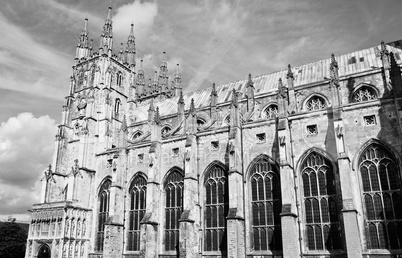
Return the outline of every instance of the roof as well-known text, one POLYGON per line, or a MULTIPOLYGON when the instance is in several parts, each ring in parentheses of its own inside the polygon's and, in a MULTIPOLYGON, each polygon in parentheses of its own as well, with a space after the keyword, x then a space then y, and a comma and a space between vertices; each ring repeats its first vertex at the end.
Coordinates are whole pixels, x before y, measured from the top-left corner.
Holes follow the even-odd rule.
MULTIPOLYGON (((382 63, 379 55, 380 49, 380 45, 369 48, 334 57, 338 63, 340 77, 348 75, 372 70, 375 67, 382 67, 382 63)), ((294 75, 294 86, 296 87, 316 82, 321 82, 330 77, 330 58, 291 68, 294 75)), ((279 77, 286 83, 287 68, 283 70, 274 72, 252 78, 254 84, 256 96, 262 94, 276 91, 279 77)), ((245 93, 247 83, 248 79, 246 79, 217 86, 216 89, 218 96, 218 104, 230 101, 233 88, 240 93, 245 93)), ((209 106, 212 87, 209 88, 183 94, 186 110, 190 105, 191 99, 194 99, 195 109, 209 106)), ((159 107, 161 116, 164 116, 176 113, 177 109, 178 96, 172 98, 159 101, 155 101, 154 105, 159 107)), ((393 52, 397 63, 401 64, 402 51, 395 42, 401 41, 396 41, 386 45, 389 52, 393 52)), ((138 115, 138 121, 145 120, 149 104, 145 104, 136 108, 134 112, 138 115)))

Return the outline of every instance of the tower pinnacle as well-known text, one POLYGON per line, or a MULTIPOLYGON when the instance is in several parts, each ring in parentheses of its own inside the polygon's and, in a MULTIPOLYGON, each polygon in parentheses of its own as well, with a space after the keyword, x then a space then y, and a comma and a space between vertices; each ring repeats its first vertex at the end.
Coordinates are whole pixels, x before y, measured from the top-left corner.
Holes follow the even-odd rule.
POLYGON ((129 34, 127 42, 126 53, 126 61, 128 64, 129 65, 134 67, 135 65, 135 60, 136 48, 135 43, 134 28, 134 24, 131 24, 130 34, 129 34))
POLYGON ((112 21, 111 17, 112 7, 109 7, 108 9, 107 18, 105 19, 105 23, 103 27, 103 30, 101 35, 100 46, 100 52, 104 53, 102 54, 107 54, 111 56, 111 53, 113 45, 113 40, 112 25, 112 21))

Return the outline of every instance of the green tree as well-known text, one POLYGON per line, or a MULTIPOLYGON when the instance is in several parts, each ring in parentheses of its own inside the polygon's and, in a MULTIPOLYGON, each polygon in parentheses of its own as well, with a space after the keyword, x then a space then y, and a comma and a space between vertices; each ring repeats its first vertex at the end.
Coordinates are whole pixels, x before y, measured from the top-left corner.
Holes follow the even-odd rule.
POLYGON ((24 258, 25 254, 26 245, 27 237, 27 230, 23 228, 18 224, 13 222, 0 222, 0 258, 24 258))

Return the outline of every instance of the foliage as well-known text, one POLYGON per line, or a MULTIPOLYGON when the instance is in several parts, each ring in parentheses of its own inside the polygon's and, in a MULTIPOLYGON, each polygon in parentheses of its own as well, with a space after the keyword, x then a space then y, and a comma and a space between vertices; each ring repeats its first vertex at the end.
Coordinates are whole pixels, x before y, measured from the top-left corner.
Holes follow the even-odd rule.
POLYGON ((27 237, 27 230, 23 228, 18 224, 13 222, 0 222, 0 258, 24 258, 25 254, 26 245, 27 237))

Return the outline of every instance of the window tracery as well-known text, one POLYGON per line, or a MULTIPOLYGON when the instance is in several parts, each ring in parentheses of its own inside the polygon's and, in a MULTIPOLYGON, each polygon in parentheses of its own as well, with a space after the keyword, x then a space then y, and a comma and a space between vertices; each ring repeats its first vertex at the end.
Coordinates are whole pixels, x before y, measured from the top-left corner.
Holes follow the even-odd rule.
POLYGON ((140 251, 140 221, 142 220, 145 213, 146 205, 146 179, 141 176, 137 176, 133 181, 130 187, 129 194, 130 194, 129 215, 128 235, 127 248, 128 251, 140 251))
POLYGON ((264 111, 265 118, 270 119, 274 118, 278 116, 278 106, 275 104, 271 104, 273 105, 269 105, 264 111))
POLYGON ((312 96, 306 103, 306 109, 309 111, 318 110, 326 108, 326 102, 322 97, 318 96, 314 95, 316 96, 312 96))
POLYGON ((279 174, 277 168, 268 161, 269 160, 265 158, 259 160, 253 167, 251 170, 251 179, 250 177, 251 189, 252 222, 253 248, 255 251, 282 250, 281 229, 281 222, 280 218, 281 208, 281 194, 279 174))
POLYGON ((172 130, 170 126, 165 126, 161 129, 161 133, 163 136, 167 134, 172 130))
POLYGON ((375 91, 371 88, 366 86, 362 86, 364 87, 360 87, 357 91, 354 92, 353 97, 353 101, 356 102, 362 102, 377 99, 377 95, 375 91))
POLYGON ((373 143, 366 148, 359 158, 359 169, 362 182, 363 200, 365 212, 365 217, 366 239, 368 249, 402 249, 402 198, 400 172, 394 157, 390 152, 380 145, 373 143))
POLYGON ((171 251, 178 250, 179 238, 179 220, 182 212, 183 200, 182 198, 183 194, 183 183, 184 177, 182 172, 177 169, 171 171, 169 175, 166 179, 164 187, 166 196, 165 211, 165 251, 171 251))
POLYGON ((111 182, 108 178, 103 184, 100 189, 98 197, 99 201, 98 216, 98 224, 96 236, 96 244, 95 249, 98 251, 103 251, 103 247, 104 233, 105 223, 109 213, 109 199, 111 182))
POLYGON ((307 245, 309 250, 337 250, 342 249, 341 230, 341 224, 339 219, 338 206, 338 199, 334 172, 331 163, 325 158, 317 153, 313 152, 306 157, 303 163, 301 171, 303 183, 303 197, 305 217, 305 225, 307 236, 307 245))
POLYGON ((204 223, 204 251, 226 251, 226 217, 228 209, 227 179, 226 170, 217 164, 215 164, 208 170, 205 184, 206 200, 205 204, 204 223))

